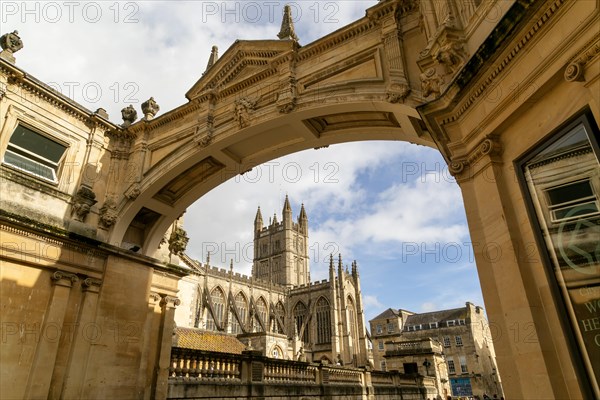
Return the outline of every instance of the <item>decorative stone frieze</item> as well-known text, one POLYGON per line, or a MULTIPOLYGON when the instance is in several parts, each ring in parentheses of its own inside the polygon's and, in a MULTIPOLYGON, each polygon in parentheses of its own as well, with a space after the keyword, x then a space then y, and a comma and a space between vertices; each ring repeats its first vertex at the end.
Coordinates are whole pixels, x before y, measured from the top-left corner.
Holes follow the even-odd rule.
POLYGON ((75 220, 82 222, 84 222, 91 209, 97 202, 95 199, 97 195, 89 187, 82 185, 77 192, 73 199, 72 210, 72 214, 75 213, 75 220))

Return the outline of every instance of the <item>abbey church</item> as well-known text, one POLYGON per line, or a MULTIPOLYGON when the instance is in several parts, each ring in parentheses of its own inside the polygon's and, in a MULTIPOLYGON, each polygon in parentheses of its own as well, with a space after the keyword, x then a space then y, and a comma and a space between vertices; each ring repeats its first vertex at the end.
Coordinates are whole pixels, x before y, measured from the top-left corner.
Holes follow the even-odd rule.
MULTIPOLYGON (((175 312, 175 323, 180 327, 191 327, 233 335, 248 346, 269 357, 320 362, 339 365, 364 366, 369 364, 365 321, 357 261, 352 262, 351 271, 344 267, 341 254, 336 261, 331 254, 329 269, 329 279, 312 283, 310 277, 308 242, 309 227, 307 214, 303 204, 298 217, 295 221, 289 200, 286 195, 280 223, 275 215, 266 227, 259 207, 254 223, 254 259, 250 278, 233 272, 233 263, 228 271, 211 266, 209 260, 203 265, 185 256, 180 257, 193 272, 181 280, 179 296, 181 303, 175 312)), ((179 335, 185 335, 187 331, 179 329, 179 335)))

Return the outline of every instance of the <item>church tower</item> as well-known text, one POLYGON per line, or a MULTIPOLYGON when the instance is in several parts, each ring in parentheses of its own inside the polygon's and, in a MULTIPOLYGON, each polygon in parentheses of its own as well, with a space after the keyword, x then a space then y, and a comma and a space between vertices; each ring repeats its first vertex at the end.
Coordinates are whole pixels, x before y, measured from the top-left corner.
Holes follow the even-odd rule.
POLYGON ((282 221, 278 222, 276 214, 270 222, 268 226, 264 226, 260 207, 258 208, 254 224, 254 256, 252 272, 253 278, 291 287, 309 283, 308 227, 308 220, 304 205, 302 205, 297 221, 293 221, 292 209, 287 194, 286 196, 282 212, 282 221))

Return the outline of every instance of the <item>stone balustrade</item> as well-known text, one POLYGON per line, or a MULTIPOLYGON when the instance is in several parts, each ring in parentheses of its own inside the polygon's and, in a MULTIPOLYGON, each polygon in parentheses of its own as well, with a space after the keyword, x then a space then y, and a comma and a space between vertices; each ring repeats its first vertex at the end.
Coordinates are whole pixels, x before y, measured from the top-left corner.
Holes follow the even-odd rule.
POLYGON ((333 399, 362 399, 364 393, 380 394, 382 399, 404 398, 411 400, 425 399, 434 389, 435 382, 430 378, 393 372, 372 371, 368 368, 357 368, 268 358, 255 351, 246 351, 239 355, 188 349, 173 347, 171 353, 171 363, 169 369, 169 378, 168 399, 200 398, 207 399, 236 398, 253 398, 259 394, 265 398, 286 398, 298 393, 319 397, 326 393, 333 399))

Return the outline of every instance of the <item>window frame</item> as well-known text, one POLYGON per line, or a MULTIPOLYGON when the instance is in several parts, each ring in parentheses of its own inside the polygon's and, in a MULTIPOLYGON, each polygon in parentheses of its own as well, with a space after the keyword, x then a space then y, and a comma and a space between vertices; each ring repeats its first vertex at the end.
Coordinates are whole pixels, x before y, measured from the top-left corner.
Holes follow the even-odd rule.
POLYGON ((1 164, 6 167, 24 174, 28 176, 56 186, 59 184, 67 155, 70 147, 70 143, 57 137, 24 121, 17 119, 11 131, 7 129, 10 134, 6 143, 2 156, 1 164), (54 143, 64 148, 59 160, 55 162, 47 158, 42 155, 21 147, 21 146, 10 142, 19 127, 21 127, 54 143), (42 175, 6 161, 6 156, 7 152, 35 163, 47 167, 52 173, 54 179, 50 179, 42 175), (26 153, 29 157, 22 154, 26 153))

